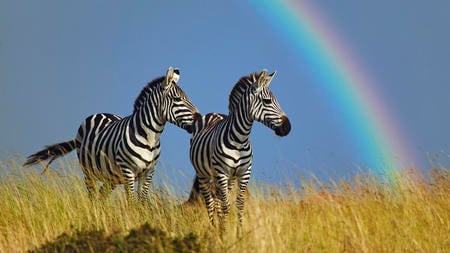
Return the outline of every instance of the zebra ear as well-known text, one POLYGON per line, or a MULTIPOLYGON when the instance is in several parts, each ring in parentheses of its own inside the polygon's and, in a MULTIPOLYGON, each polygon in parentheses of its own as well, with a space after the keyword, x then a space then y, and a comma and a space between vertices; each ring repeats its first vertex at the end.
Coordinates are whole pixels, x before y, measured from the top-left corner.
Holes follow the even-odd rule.
POLYGON ((172 84, 177 84, 178 81, 180 76, 180 73, 178 69, 174 69, 171 67, 169 67, 168 72, 167 70, 165 82, 164 84, 165 88, 169 88, 172 84))
POLYGON ((275 76, 277 71, 274 71, 273 73, 268 76, 266 81, 265 86, 268 87, 272 80, 275 76))
POLYGON ((268 75, 267 74, 267 70, 263 70, 264 73, 265 71, 265 75, 263 77, 262 73, 260 77, 261 86, 268 87, 272 80, 276 74, 276 72, 275 70, 272 74, 268 75))
POLYGON ((267 71, 265 68, 260 74, 258 78, 254 84, 253 82, 253 87, 254 89, 257 93, 261 91, 263 87, 268 86, 266 85, 267 81, 267 80, 270 76, 267 75, 267 71))

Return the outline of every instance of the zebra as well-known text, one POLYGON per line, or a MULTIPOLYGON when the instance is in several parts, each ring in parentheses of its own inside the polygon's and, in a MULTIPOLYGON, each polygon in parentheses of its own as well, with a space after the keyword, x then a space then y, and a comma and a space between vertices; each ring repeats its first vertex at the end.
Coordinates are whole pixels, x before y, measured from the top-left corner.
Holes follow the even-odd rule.
POLYGON ((190 133, 192 132, 194 119, 201 117, 198 110, 185 93, 177 84, 180 74, 179 70, 170 67, 165 76, 157 78, 150 82, 144 87, 135 101, 133 113, 126 117, 105 113, 94 114, 88 117, 81 123, 75 139, 47 146, 42 150, 29 156, 23 166, 33 165, 45 160, 50 160, 45 168, 57 158, 66 154, 76 149, 80 166, 84 174, 84 179, 86 187, 90 196, 97 192, 104 196, 108 196, 118 184, 123 184, 128 199, 135 200, 135 182, 138 186, 137 193, 139 199, 143 201, 147 195, 160 153, 160 137, 167 121, 174 124, 190 133), (101 189, 97 187, 98 180, 102 182, 101 189))
MULTIPOLYGON (((225 219, 230 209, 230 198, 229 193, 236 180, 238 184, 236 204, 238 212, 239 225, 243 223, 244 200, 248 182, 250 178, 253 152, 249 137, 254 120, 260 122, 275 131, 276 136, 287 136, 291 129, 290 121, 279 105, 277 99, 268 86, 274 77, 276 72, 269 75, 265 69, 260 73, 254 73, 243 77, 236 83, 229 96, 229 115, 209 113, 196 120, 190 142, 190 160, 195 169, 200 191, 204 198, 209 219, 212 225, 215 226, 214 215, 218 214, 221 227, 224 228, 225 219)), ((192 192, 195 188, 195 180, 192 192)))

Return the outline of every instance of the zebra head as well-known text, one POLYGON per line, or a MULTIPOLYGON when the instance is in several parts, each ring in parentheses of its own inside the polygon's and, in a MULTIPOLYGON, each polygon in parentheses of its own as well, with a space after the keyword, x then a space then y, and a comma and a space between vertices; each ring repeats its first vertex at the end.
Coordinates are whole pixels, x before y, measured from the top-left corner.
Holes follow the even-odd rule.
POLYGON ((272 74, 268 75, 267 70, 264 69, 260 74, 256 81, 252 83, 249 90, 250 94, 250 100, 251 104, 250 109, 250 114, 253 119, 257 121, 262 123, 268 127, 274 130, 276 135, 280 136, 284 136, 288 135, 291 129, 291 125, 289 119, 281 108, 277 99, 270 89, 269 90, 269 85, 277 72, 273 72, 272 74))
POLYGON ((191 101, 184 91, 177 85, 180 75, 179 69, 174 69, 170 67, 167 72, 164 82, 161 84, 163 89, 163 106, 162 117, 167 121, 174 124, 192 134, 193 128, 194 120, 200 118, 201 116, 197 108, 191 101))

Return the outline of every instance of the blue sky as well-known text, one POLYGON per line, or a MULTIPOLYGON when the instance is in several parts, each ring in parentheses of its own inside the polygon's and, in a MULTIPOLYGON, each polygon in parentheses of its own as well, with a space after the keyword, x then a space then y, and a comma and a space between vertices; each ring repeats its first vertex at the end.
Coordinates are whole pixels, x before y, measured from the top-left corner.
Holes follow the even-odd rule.
MULTIPOLYGON (((302 61, 264 16, 244 1, 37 1, 8 1, 0 0, 0 158, 6 159, 12 154, 27 156, 46 145, 74 138, 79 125, 84 118, 93 113, 106 112, 127 116, 132 112, 134 100, 148 81, 164 74, 170 65, 181 70, 180 84, 202 113, 213 112, 227 113, 229 91, 240 77, 264 68, 278 72, 271 86, 282 107, 291 119, 292 129, 290 136, 281 139, 261 124, 255 123, 251 137, 254 148, 253 179, 278 183, 295 181, 298 174, 307 175, 311 173, 323 178, 353 175, 359 166, 364 166, 363 154, 340 119, 340 114, 308 69, 307 63, 302 61)), ((450 30, 450 2, 441 0, 430 2, 414 0, 404 3, 381 0, 377 1, 314 1, 316 6, 333 26, 336 33, 345 40, 353 55, 359 59, 377 85, 403 133, 419 155, 415 166, 428 169, 438 163, 448 165, 450 160, 450 119, 448 111, 450 107, 450 30), (427 160, 427 153, 436 160, 430 164, 427 160)), ((158 169, 170 171, 171 178, 181 175, 188 178, 195 174, 189 161, 189 135, 182 130, 168 124, 162 137, 162 153, 158 169)))

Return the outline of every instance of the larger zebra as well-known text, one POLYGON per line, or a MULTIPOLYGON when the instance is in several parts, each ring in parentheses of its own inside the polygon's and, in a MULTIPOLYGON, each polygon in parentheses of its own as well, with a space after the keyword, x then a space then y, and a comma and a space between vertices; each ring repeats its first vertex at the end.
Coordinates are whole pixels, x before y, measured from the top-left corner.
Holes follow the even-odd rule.
POLYGON ((191 162, 195 169, 201 192, 204 197, 209 218, 211 223, 215 224, 214 218, 216 209, 220 219, 221 226, 230 209, 230 202, 229 191, 236 180, 238 185, 236 205, 238 210, 238 219, 241 224, 243 220, 244 196, 251 173, 252 157, 252 148, 249 138, 253 122, 258 121, 275 131, 278 136, 285 136, 290 133, 291 125, 289 119, 282 110, 275 96, 268 87, 275 74, 268 75, 266 69, 260 73, 256 73, 243 77, 236 83, 229 96, 229 115, 210 113, 204 116, 194 124, 194 131, 191 139, 190 156, 191 162), (217 197, 219 203, 215 203, 217 197))
POLYGON ((120 116, 106 113, 94 114, 86 118, 81 124, 75 139, 48 146, 44 149, 28 157, 24 165, 31 165, 50 159, 47 166, 55 159, 76 149, 80 165, 85 177, 85 184, 90 195, 98 191, 97 181, 103 181, 100 191, 103 195, 107 195, 119 184, 124 184, 128 199, 135 199, 135 182, 138 182, 138 197, 142 200, 148 195, 148 191, 160 153, 160 137, 167 121, 191 133, 193 129, 194 118, 200 118, 199 112, 182 89, 177 84, 179 77, 179 70, 170 67, 166 75, 155 79, 145 86, 135 101, 133 113, 129 116, 122 118, 120 116))

